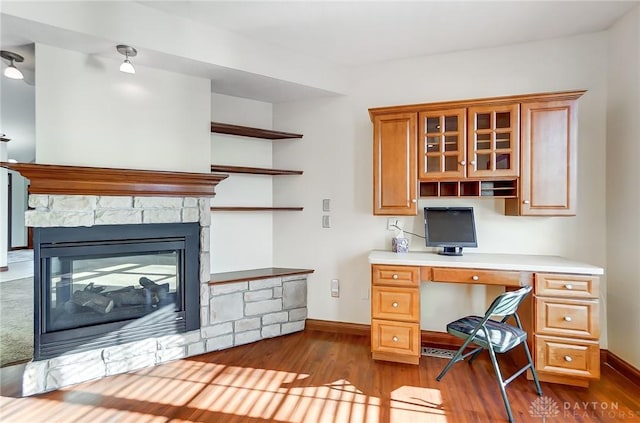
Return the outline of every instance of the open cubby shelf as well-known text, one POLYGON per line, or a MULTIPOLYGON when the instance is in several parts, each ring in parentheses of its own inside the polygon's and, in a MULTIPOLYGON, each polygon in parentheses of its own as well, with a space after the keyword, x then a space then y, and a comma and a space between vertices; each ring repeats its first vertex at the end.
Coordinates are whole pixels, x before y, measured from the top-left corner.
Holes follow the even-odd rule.
POLYGON ((237 173, 248 174, 271 175, 302 175, 303 171, 294 170, 274 169, 254 167, 241 166, 221 165, 211 165, 211 172, 216 172, 237 173))
POLYGON ((216 133, 241 136, 273 140, 298 138, 302 138, 303 134, 292 133, 280 131, 259 128, 215 122, 211 122, 211 132, 216 133))
POLYGON ((419 181, 420 197, 484 197, 515 198, 518 194, 518 186, 516 178, 507 180, 467 180, 445 181, 419 181))

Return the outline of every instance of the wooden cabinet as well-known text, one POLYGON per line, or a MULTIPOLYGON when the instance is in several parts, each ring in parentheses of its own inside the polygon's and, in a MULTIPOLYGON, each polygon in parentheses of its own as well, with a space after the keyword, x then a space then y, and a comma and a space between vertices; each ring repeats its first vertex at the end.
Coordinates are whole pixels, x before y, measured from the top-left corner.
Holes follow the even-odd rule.
POLYGON ((577 114, 576 101, 585 91, 571 91, 386 107, 369 109, 374 128, 374 215, 417 215, 417 198, 434 197, 490 197, 505 198, 505 215, 574 215, 576 211, 577 172, 576 168, 577 114))
POLYGON ((536 369, 541 380, 581 386, 588 386, 589 379, 596 379, 600 377, 599 322, 599 280, 598 276, 561 274, 535 274, 534 317, 535 330, 534 341, 536 369))
POLYGON ((466 109, 461 107, 456 109, 419 112, 418 176, 419 180, 425 180, 455 178, 465 178, 467 173, 466 150, 466 109))
POLYGON ((371 338, 372 357, 376 359, 413 364, 418 364, 420 356, 420 294, 419 287, 420 267, 403 266, 372 265, 371 338))
POLYGON ((576 215, 577 190, 577 100, 564 100, 562 101, 526 102, 521 105, 522 121, 522 169, 520 181, 520 198, 505 202, 505 213, 511 215, 576 215))
POLYGON ((468 140, 468 177, 517 177, 519 173, 519 103, 513 104, 479 106, 469 107, 468 112, 469 127, 468 140))
POLYGON ((417 119, 417 113, 391 113, 375 116, 374 121, 374 174, 373 213, 377 215, 417 215, 417 167, 416 163, 417 135, 416 129, 417 119))

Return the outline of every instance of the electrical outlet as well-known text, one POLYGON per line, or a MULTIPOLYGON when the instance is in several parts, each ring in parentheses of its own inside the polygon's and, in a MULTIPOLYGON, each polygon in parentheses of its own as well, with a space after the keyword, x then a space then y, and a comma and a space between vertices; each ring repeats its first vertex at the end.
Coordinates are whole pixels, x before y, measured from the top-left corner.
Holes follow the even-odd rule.
POLYGON ((339 297, 339 280, 337 279, 332 279, 331 282, 331 296, 334 297, 339 297))
POLYGON ((370 290, 369 286, 365 286, 367 287, 362 288, 361 295, 361 299, 364 300, 368 300, 370 296, 370 290))
POLYGON ((387 230, 397 230, 397 227, 400 227, 400 222, 398 218, 393 217, 389 217, 387 221, 387 230))
POLYGON ((330 207, 330 199, 323 199, 322 202, 322 208, 323 212, 328 212, 331 210, 330 207))

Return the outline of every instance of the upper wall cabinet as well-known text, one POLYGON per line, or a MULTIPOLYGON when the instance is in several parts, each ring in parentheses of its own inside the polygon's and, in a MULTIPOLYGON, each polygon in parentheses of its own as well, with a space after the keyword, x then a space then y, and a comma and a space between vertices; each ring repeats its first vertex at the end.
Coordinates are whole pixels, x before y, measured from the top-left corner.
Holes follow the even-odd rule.
POLYGON ((475 106, 468 109, 469 130, 468 141, 468 177, 503 177, 507 176, 516 177, 519 172, 519 106, 517 103, 498 106, 475 106))
POLYGON ((374 127, 374 206, 374 214, 381 215, 417 215, 417 201, 416 130, 417 113, 396 113, 377 116, 373 119, 374 127))
POLYGON ((467 176, 466 129, 466 108, 456 109, 419 112, 419 134, 418 157, 419 161, 418 178, 422 180, 457 178, 463 178, 467 176))
POLYGON ((576 169, 577 119, 577 100, 585 91, 572 91, 376 108, 368 109, 374 125, 374 215, 417 215, 417 197, 496 197, 505 199, 505 213, 509 215, 574 215, 576 211, 577 174, 576 169))
POLYGON ((577 107, 576 100, 523 103, 521 107, 522 119, 522 164, 520 182, 520 198, 505 200, 505 213, 509 215, 525 215, 529 216, 546 215, 575 215, 577 198, 577 107))

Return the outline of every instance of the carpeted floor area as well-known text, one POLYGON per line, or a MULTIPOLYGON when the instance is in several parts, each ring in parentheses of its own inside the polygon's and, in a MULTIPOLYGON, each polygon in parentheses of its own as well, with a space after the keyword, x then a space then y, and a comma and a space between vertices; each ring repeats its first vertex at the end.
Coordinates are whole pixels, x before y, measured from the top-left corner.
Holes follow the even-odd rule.
POLYGON ((30 360, 33 356, 33 278, 25 278, 0 283, 0 367, 30 360))

